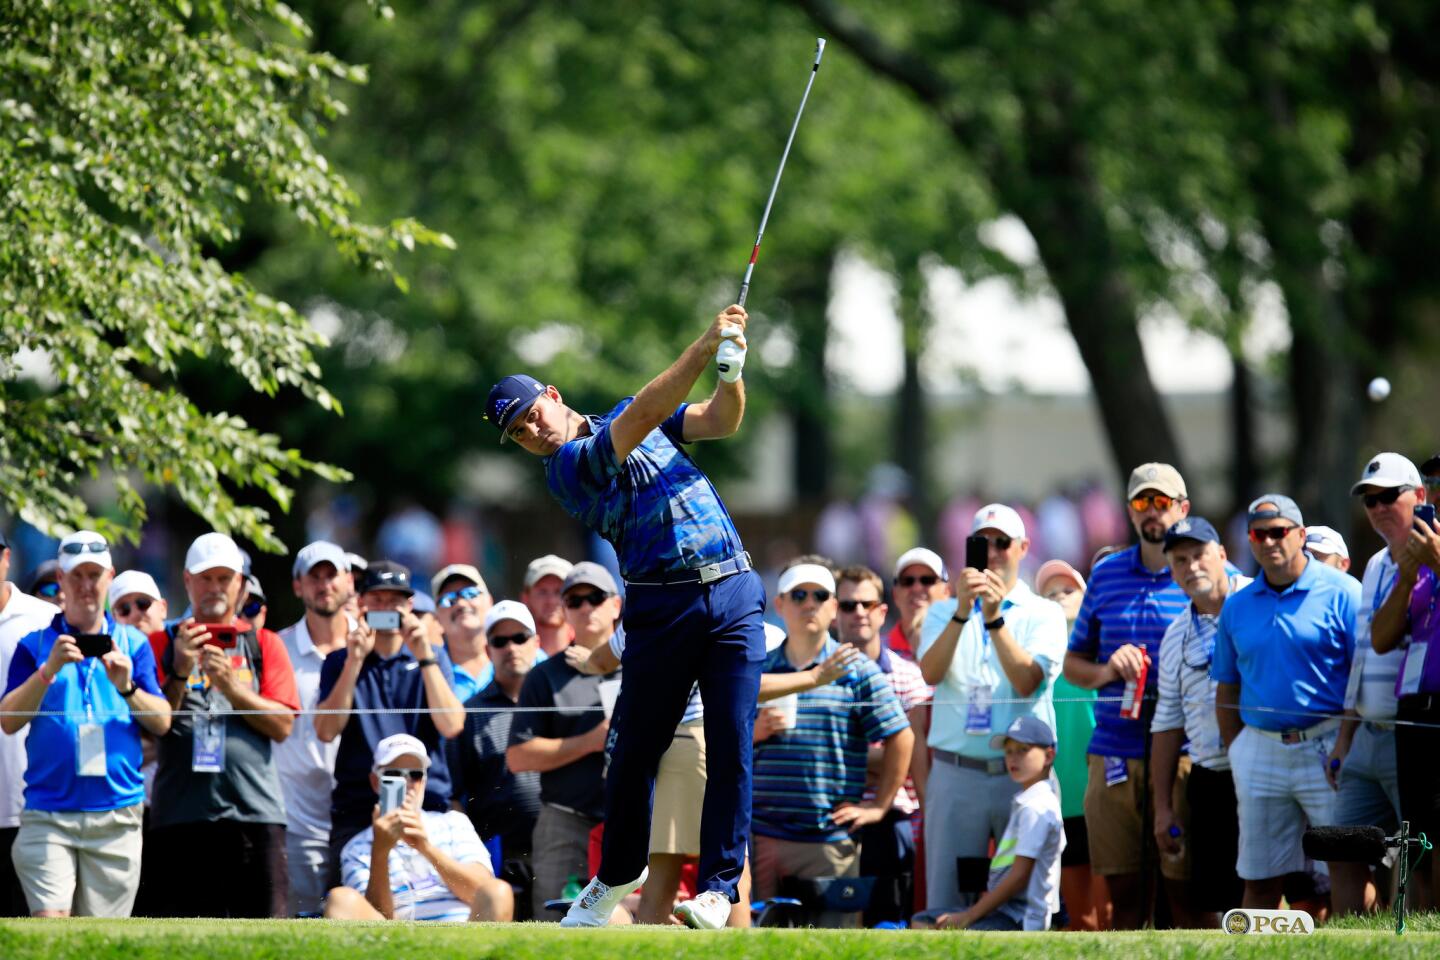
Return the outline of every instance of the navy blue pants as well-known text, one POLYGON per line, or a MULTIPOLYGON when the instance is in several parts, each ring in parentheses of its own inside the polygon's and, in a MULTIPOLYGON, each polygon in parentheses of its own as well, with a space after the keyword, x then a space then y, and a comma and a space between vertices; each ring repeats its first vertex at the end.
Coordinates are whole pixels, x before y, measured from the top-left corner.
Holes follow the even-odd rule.
POLYGON ((762 581, 755 572, 743 572, 706 585, 628 586, 624 619, 626 635, 621 690, 612 719, 615 735, 606 781, 605 822, 599 879, 611 885, 633 882, 646 866, 656 772, 683 714, 693 684, 698 681, 704 705, 707 783, 701 821, 699 891, 716 890, 735 903, 750 831, 752 783, 752 738, 764 652, 763 616, 766 599, 762 581))

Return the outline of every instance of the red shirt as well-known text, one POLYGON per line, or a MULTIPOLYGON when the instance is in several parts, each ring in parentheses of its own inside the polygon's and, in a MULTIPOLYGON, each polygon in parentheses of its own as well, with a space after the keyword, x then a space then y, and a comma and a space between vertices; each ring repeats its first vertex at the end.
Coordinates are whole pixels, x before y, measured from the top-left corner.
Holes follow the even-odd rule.
POLYGON ((907 660, 914 661, 915 657, 914 651, 905 636, 901 624, 897 623, 886 637, 886 644, 890 650, 907 660))

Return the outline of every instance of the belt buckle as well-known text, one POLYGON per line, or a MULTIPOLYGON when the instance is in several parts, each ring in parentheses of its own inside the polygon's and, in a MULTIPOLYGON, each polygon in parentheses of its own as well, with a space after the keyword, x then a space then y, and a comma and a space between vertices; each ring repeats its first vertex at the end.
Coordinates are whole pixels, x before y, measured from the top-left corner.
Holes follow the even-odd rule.
POLYGON ((1298 743, 1303 742, 1305 738, 1305 731, 1297 729, 1282 730, 1281 739, 1281 743, 1288 745, 1292 745, 1298 743))
POLYGON ((722 568, 723 561, 706 565, 698 568, 699 580, 700 584, 706 584, 720 578, 723 574, 722 568))
POLYGON ((987 761, 987 774, 993 776, 1003 774, 1007 772, 1004 760, 998 760, 992 759, 987 761))

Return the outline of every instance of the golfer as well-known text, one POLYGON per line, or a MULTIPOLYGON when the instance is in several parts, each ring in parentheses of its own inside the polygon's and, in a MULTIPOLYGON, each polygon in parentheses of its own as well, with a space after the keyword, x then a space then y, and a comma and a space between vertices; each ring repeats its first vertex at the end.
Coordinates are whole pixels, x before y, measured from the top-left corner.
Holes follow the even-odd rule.
POLYGON ((653 789, 658 765, 684 712, 692 685, 698 681, 705 706, 708 778, 702 816, 698 895, 675 910, 692 928, 722 928, 736 899, 750 825, 752 770, 751 738, 764 650, 764 588, 713 485, 681 447, 688 442, 732 436, 743 418, 744 308, 732 305, 663 373, 604 415, 584 416, 566 406, 559 391, 525 375, 508 376, 492 387, 486 411, 505 438, 544 459, 547 485, 561 506, 615 546, 626 587, 623 687, 613 715, 617 734, 606 782, 605 823, 601 867, 561 922, 569 927, 605 925, 616 904, 645 880, 653 789), (694 384, 715 359, 721 345, 721 380, 710 398, 694 405, 683 402, 694 384))

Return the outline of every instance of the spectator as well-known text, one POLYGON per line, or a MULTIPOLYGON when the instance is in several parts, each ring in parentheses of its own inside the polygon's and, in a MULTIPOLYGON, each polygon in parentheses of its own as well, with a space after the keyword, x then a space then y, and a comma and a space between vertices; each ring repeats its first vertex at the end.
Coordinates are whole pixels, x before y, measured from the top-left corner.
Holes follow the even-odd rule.
POLYGON ((245 577, 245 590, 243 600, 239 610, 239 616, 248 622, 257 631, 264 630, 268 614, 267 599, 257 577, 248 573, 245 577))
MULTIPOLYGON (((602 821, 604 802, 604 751, 610 726, 601 708, 600 677, 583 675, 563 656, 553 656, 530 671, 520 692, 520 706, 529 710, 515 716, 506 763, 515 774, 539 772, 542 803, 533 835, 534 885, 532 891, 533 916, 547 919, 544 901, 558 899, 572 877, 583 883, 588 874, 590 833, 602 821)), ((613 577, 600 565, 587 562, 573 566, 561 584, 559 605, 577 644, 590 651, 609 642, 620 616, 621 604, 613 577)), ((529 607, 533 612, 537 585, 556 574, 542 572, 531 582, 529 607)), ((543 645, 544 628, 538 619, 535 623, 543 645)), ((531 565, 531 573, 548 558, 542 558, 531 565)))
POLYGON ((1316 559, 1343 572, 1348 572, 1352 566, 1348 547, 1340 534, 1331 527, 1320 525, 1306 527, 1306 552, 1316 559))
POLYGON ((173 916, 286 917, 288 890, 285 843, 285 814, 272 745, 289 737, 299 706, 293 671, 284 643, 272 631, 260 630, 236 615, 245 589, 242 552, 230 537, 214 532, 197 537, 186 553, 183 580, 193 614, 172 628, 151 634, 160 678, 172 709, 185 711, 161 740, 151 806, 149 836, 154 874, 165 884, 164 909, 173 916), (190 881, 200 849, 224 867, 229 882, 223 896, 212 886, 190 881))
MULTIPOLYGON (((799 692, 794 721, 755 746, 753 807, 754 891, 757 900, 779 895, 781 878, 858 877, 860 851, 857 832, 886 818, 907 771, 914 738, 897 698, 876 663, 857 655, 844 674, 822 688, 799 692), (882 765, 873 799, 865 802, 866 761, 870 742, 885 741, 882 765)), ((783 570, 775 603, 787 629, 786 641, 765 660, 766 674, 812 671, 837 652, 838 644, 827 635, 837 611, 835 578, 827 567, 803 562, 783 570)), ((821 910, 816 918, 818 926, 858 926, 861 913, 821 910)))
MULTIPOLYGON (((28 916, 30 912, 11 857, 11 851, 19 829, 25 783, 24 776, 26 767, 25 738, 27 727, 12 736, 0 736, 0 917, 28 916)), ((12 558, 11 549, 4 535, 0 533, 0 683, 8 678, 9 668, 20 640, 31 633, 45 628, 59 611, 55 605, 22 592, 17 585, 8 580, 12 558)))
MULTIPOLYGON (((1372 621, 1399 580, 1400 565, 1413 525, 1415 507, 1426 499, 1419 472, 1409 460, 1395 453, 1381 453, 1371 460, 1351 493, 1362 499, 1371 527, 1387 544, 1368 560, 1363 576, 1360 604, 1356 619, 1355 652, 1345 696, 1345 715, 1326 770, 1336 791, 1334 817, 1337 826, 1383 826, 1390 834, 1399 825, 1401 802, 1396 757, 1397 684, 1405 651, 1397 648, 1381 654, 1372 643, 1372 621)), ((1331 870, 1332 909, 1337 915, 1374 910, 1378 896, 1367 864, 1334 863, 1331 870)), ((1320 528, 1306 528, 1306 549, 1319 560, 1344 555, 1343 571, 1349 568, 1348 550, 1335 534, 1338 549, 1318 550, 1312 539, 1320 528)))
POLYGON ((991 738, 992 747, 1003 750, 1008 774, 1021 787, 1012 800, 1012 812, 992 858, 987 893, 963 912, 940 914, 935 921, 936 928, 1002 931, 1048 931, 1052 916, 1059 908, 1060 857, 1066 844, 1059 802, 1050 777, 1055 754, 1055 735, 1044 721, 1033 715, 1017 716, 1006 731, 991 738))
POLYGON ((459 921, 509 922, 513 915, 513 892, 508 884, 495 878, 490 857, 470 821, 461 812, 422 810, 430 758, 423 742, 407 734, 395 734, 382 739, 375 750, 370 789, 378 792, 381 776, 404 777, 406 786, 403 805, 382 815, 378 804, 372 812, 372 825, 349 840, 342 851, 341 868, 344 884, 329 891, 325 911, 327 919, 354 920, 459 921))
POLYGON ((63 606, 61 571, 58 561, 54 559, 47 559, 40 564, 32 574, 28 594, 58 606, 63 606))
POLYGON ((1222 912, 1239 905, 1243 889, 1235 873, 1239 836, 1234 782, 1215 716, 1215 683, 1210 676, 1218 617, 1227 598, 1250 583, 1249 578, 1226 572, 1226 552, 1212 523, 1194 515, 1176 522, 1167 532, 1164 544, 1172 576, 1190 599, 1190 606, 1170 624, 1162 641, 1158 663, 1158 697, 1152 725, 1154 834, 1169 876, 1188 881, 1188 896, 1171 906, 1175 926, 1219 927, 1222 912), (1188 764, 1181 756, 1183 742, 1189 739, 1188 764))
POLYGON ((1237 872, 1245 882, 1244 907, 1271 909, 1280 905, 1285 875, 1305 867, 1300 841, 1304 826, 1332 826, 1335 801, 1324 764, 1334 744, 1355 646, 1355 630, 1361 590, 1355 579, 1307 557, 1304 551, 1304 521, 1292 499, 1279 494, 1265 494, 1248 507, 1251 548, 1264 575, 1224 603, 1216 635, 1212 677, 1219 682, 1216 691, 1217 721, 1229 754, 1238 802, 1240 838, 1237 872))
MULTIPOLYGON (((293 727, 290 737, 273 747, 287 814, 286 845, 289 885, 288 913, 292 916, 319 915, 332 868, 329 839, 331 828, 330 810, 339 741, 322 742, 312 721, 304 718, 293 727)), ((299 550, 292 565, 292 589, 306 611, 300 620, 280 631, 294 674, 298 699, 303 714, 311 717, 319 702, 319 691, 324 662, 330 654, 344 649, 349 635, 358 625, 343 609, 355 587, 344 551, 334 543, 316 540, 299 550)))
POLYGON ((493 600, 477 568, 467 564, 451 564, 438 572, 432 580, 431 586, 437 607, 437 617, 444 632, 446 649, 451 659, 457 698, 463 703, 488 686, 493 678, 493 668, 487 656, 484 624, 493 600))
POLYGON ((1060 672, 1065 650, 1065 616, 1059 605, 1035 595, 1018 575, 1030 545, 1022 520, 1008 505, 992 504, 979 508, 972 521, 971 532, 988 542, 987 569, 965 568, 953 587, 957 599, 934 602, 925 621, 918 658, 925 681, 936 684, 937 694, 929 740, 935 758, 926 792, 926 907, 930 912, 969 908, 973 897, 960 889, 956 859, 985 857, 991 841, 1003 835, 1019 785, 1007 773, 1003 748, 994 746, 993 733, 1007 729, 1015 718, 1034 715, 1053 731, 1052 684, 1060 672))
POLYGON ((533 880, 532 837, 541 806, 540 775, 536 770, 513 774, 505 762, 521 688, 535 664, 539 648, 533 619, 527 607, 517 601, 501 601, 487 610, 482 632, 489 647, 488 661, 494 672, 494 681, 466 702, 467 713, 463 735, 457 740, 455 779, 458 793, 474 827, 501 866, 498 874, 522 893, 516 904, 517 919, 532 919, 531 889, 533 880))
MULTIPOLYGON (((5 695, 0 700, 0 731, 11 737, 27 729, 24 806, 11 854, 31 915, 42 917, 86 916, 123 917, 130 915, 139 884, 142 841, 143 793, 140 729, 162 736, 171 726, 171 710, 159 691, 150 647, 137 629, 112 621, 102 604, 114 573, 108 543, 97 533, 81 530, 62 539, 59 549, 63 604, 48 623, 22 637, 7 664, 5 695), (98 656, 98 634, 109 637, 109 650, 98 656)), ((38 620, 44 613, 36 606, 29 616, 38 620)))
POLYGON ((1436 454, 1421 464, 1420 469, 1422 480, 1426 493, 1425 501, 1433 504, 1440 500, 1440 454, 1436 454))
MULTIPOLYGON (((1061 897, 1068 915, 1067 930, 1095 931, 1110 925, 1110 909, 1105 883, 1091 872, 1083 803, 1088 777, 1088 750, 1095 723, 1095 691, 1081 688, 1069 682, 1062 674, 1055 678, 1052 693, 1056 722, 1057 756, 1053 767, 1058 785, 1067 842, 1061 857, 1061 897)), ((1066 617, 1066 636, 1070 636, 1084 597, 1087 583, 1079 571, 1063 560, 1053 559, 1042 564, 1036 572, 1036 593, 1060 605, 1066 617)))
POLYGON ((442 812, 450 808, 452 781, 441 739, 458 737, 464 725, 464 709, 454 693, 452 667, 436 622, 428 627, 411 612, 413 590, 408 569, 390 560, 370 561, 360 583, 361 619, 347 637, 345 649, 330 652, 322 667, 315 727, 320 742, 340 741, 335 760, 335 786, 332 794, 330 845, 332 863, 337 865, 346 842, 369 825, 377 796, 370 779, 374 752, 384 738, 406 732, 424 743, 430 760, 425 784, 424 809, 442 812), (371 618, 389 613, 399 613, 399 629, 370 625, 371 618))
POLYGON ((1183 477, 1169 464, 1147 463, 1134 469, 1127 485, 1128 516, 1140 542, 1095 564, 1065 656, 1064 676, 1074 685, 1100 691, 1096 706, 1096 726, 1091 739, 1085 813, 1092 871, 1105 879, 1113 911, 1112 926, 1117 929, 1139 929, 1148 910, 1148 898, 1142 890, 1142 872, 1150 860, 1152 829, 1144 814, 1148 789, 1146 763, 1148 714, 1136 720, 1120 715, 1126 686, 1147 670, 1145 688, 1135 695, 1154 696, 1156 678, 1146 665, 1158 659, 1165 628, 1184 608, 1186 597, 1170 576, 1163 549, 1165 530, 1189 513, 1190 505, 1183 477))
MULTIPOLYGON (((928 751, 923 745, 912 748, 910 767, 891 808, 883 820, 859 831, 861 875, 883 878, 885 884, 878 887, 864 913, 864 924, 870 928, 881 922, 905 921, 913 911, 916 839, 921 820, 919 784, 923 787, 929 772, 928 751)), ((883 626, 889 610, 883 599, 883 579, 867 566, 850 566, 841 570, 837 583, 839 613, 835 622, 837 639, 863 652, 887 677, 914 732, 926 729, 928 722, 928 703, 933 693, 916 664, 888 651, 883 642, 883 626)), ((866 800, 873 799, 884 757, 884 741, 871 743, 867 764, 866 800)))
POLYGON ((922 628, 931 604, 951 596, 947 567, 938 554, 926 548, 918 547, 907 551, 899 557, 895 565, 893 591, 898 620, 886 639, 887 646, 904 658, 913 661, 920 642, 922 628))
POLYGON ((562 605, 563 582, 572 569, 572 563, 551 553, 533 560, 527 567, 520 596, 521 601, 530 609, 538 631, 541 651, 548 657, 554 657, 575 638, 562 605))
POLYGON ((134 627, 147 636, 164 628, 164 622, 168 615, 168 604, 161 595, 157 584, 151 575, 137 570, 128 570, 116 575, 111 582, 107 595, 109 607, 116 621, 134 627))

